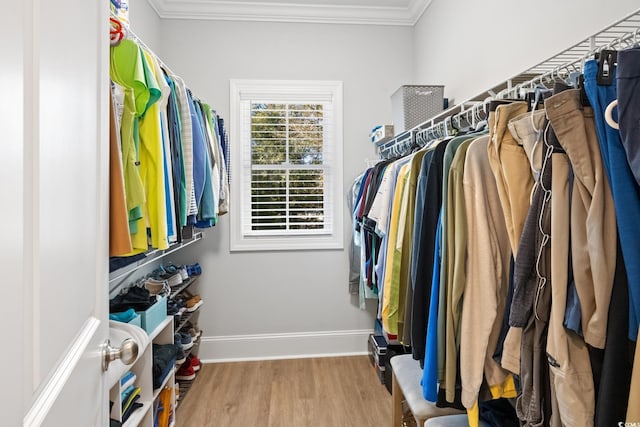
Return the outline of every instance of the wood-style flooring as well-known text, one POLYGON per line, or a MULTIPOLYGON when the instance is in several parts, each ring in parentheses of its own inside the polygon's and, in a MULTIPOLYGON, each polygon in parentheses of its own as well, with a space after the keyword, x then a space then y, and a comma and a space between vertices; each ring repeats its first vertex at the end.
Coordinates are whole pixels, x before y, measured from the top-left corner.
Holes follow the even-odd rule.
POLYGON ((360 426, 364 427, 389 426, 391 422, 391 396, 378 379, 375 371, 366 356, 303 359, 207 364, 203 365, 196 380, 177 411, 177 427, 226 427, 294 427, 312 426, 323 427, 360 426))

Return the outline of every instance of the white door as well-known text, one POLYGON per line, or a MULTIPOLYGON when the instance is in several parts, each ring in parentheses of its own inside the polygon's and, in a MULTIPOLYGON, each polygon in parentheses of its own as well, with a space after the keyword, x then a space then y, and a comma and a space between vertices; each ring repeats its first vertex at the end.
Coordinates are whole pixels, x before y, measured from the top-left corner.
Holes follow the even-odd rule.
POLYGON ((0 100, 1 133, 0 148, 0 200, 2 204, 1 270, 0 277, 4 298, 1 323, 6 340, 3 344, 3 375, 1 426, 77 426, 108 425, 108 395, 102 370, 101 348, 108 334, 108 18, 109 0, 30 0, 10 1, 2 0, 3 23, 0 27, 0 50, 2 93, 0 100))

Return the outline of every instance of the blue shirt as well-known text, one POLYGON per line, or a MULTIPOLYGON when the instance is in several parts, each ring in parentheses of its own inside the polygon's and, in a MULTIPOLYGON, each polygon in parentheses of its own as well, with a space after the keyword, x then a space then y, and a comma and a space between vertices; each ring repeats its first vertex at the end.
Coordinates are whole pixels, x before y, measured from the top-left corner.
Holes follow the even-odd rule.
POLYGON ((638 227, 638 218, 640 218, 640 191, 628 163, 625 151, 618 131, 606 125, 604 118, 604 110, 616 97, 616 87, 615 68, 613 72, 613 84, 609 86, 597 86, 597 78, 598 66, 597 61, 592 60, 585 63, 584 72, 586 93, 594 111, 597 135, 602 157, 609 180, 615 206, 619 240, 627 273, 629 292, 629 327, 628 336, 630 340, 636 341, 638 336, 638 327, 640 320, 640 227, 638 227))
POLYGON ((434 257, 434 264, 432 280, 430 304, 426 339, 425 358, 422 382, 423 394, 424 398, 432 403, 438 401, 438 359, 437 336, 437 327, 440 279, 442 226, 442 211, 441 209, 436 233, 434 257))
POLYGON ((193 99, 189 90, 187 91, 187 95, 192 123, 193 145, 193 175, 195 196, 197 206, 200 207, 200 203, 203 195, 206 177, 206 164, 207 160, 206 155, 205 139, 198 115, 196 112, 193 99))

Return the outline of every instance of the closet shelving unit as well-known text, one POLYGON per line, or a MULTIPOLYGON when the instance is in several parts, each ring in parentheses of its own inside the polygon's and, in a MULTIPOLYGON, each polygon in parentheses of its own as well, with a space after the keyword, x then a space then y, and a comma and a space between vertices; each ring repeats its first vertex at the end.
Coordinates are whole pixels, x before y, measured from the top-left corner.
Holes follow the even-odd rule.
MULTIPOLYGON (((190 239, 183 239, 181 243, 172 244, 167 250, 152 250, 146 253, 145 258, 109 273, 109 289, 110 295, 120 290, 125 282, 144 267, 159 261, 166 256, 182 249, 202 239, 202 232, 195 232, 190 239)), ((175 366, 163 381, 162 386, 153 391, 149 405, 138 410, 139 414, 132 414, 131 418, 127 421, 126 426, 143 426, 152 425, 154 416, 152 409, 162 389, 166 386, 180 386, 180 393, 178 401, 173 397, 173 415, 170 427, 174 426, 178 406, 183 400, 193 381, 187 382, 177 381, 175 377, 180 366, 175 366)), ((152 343, 163 344, 173 343, 175 333, 181 331, 188 322, 195 324, 200 311, 200 307, 190 313, 185 312, 176 324, 173 315, 169 315, 150 336, 152 343)), ((172 289, 169 298, 173 298, 185 291, 197 281, 200 276, 192 276, 176 288, 172 289)), ((154 52, 128 27, 125 33, 127 38, 134 41, 149 52, 154 52)), ((144 369, 138 366, 131 368, 151 378, 152 357, 148 356, 151 361, 144 364, 144 369)), ((194 343, 193 347, 185 352, 186 357, 195 351, 200 342, 200 335, 194 343)), ((175 74, 161 59, 155 56, 162 67, 171 74, 175 74)), ((147 352, 151 353, 152 349, 150 345, 147 352)), ((144 379, 150 384, 150 379, 144 379)), ((110 393, 114 395, 115 389, 110 393)))
POLYGON ((410 130, 395 136, 391 139, 376 145, 380 158, 387 158, 406 152, 409 147, 421 145, 434 138, 447 136, 455 132, 454 123, 464 121, 472 125, 486 118, 486 108, 490 101, 515 97, 519 98, 522 90, 533 88, 537 85, 551 82, 556 78, 564 78, 574 72, 580 72, 585 61, 604 49, 622 49, 640 45, 640 8, 609 26, 552 57, 489 89, 436 115, 410 130))
MULTIPOLYGON (((153 408, 164 386, 174 387, 178 382, 175 377, 176 373, 180 366, 175 366, 164 379, 160 387, 149 392, 145 389, 151 388, 152 362, 152 345, 149 345, 142 356, 131 368, 141 380, 144 385, 142 402, 144 406, 135 411, 124 425, 128 427, 143 426, 152 426, 154 417, 153 408)), ((123 282, 144 267, 159 261, 166 256, 182 249, 202 239, 202 232, 194 234, 192 238, 172 245, 167 250, 153 250, 147 253, 145 258, 110 273, 109 281, 110 285, 110 293, 123 286, 123 282)), ((198 315, 200 307, 193 312, 182 314, 179 323, 174 324, 174 315, 168 315, 149 335, 152 344, 173 344, 174 334, 183 329, 187 322, 194 319, 198 315)), ((169 297, 174 298, 198 281, 199 276, 191 276, 180 285, 172 289, 169 297)), ((180 382, 180 397, 179 401, 173 400, 174 413, 171 425, 175 425, 175 416, 178 406, 190 388, 191 383, 180 382)), ((112 388, 110 395, 117 405, 121 404, 118 398, 121 391, 118 384, 112 388)), ((199 337, 191 349, 185 351, 185 355, 191 354, 199 343, 199 337)))

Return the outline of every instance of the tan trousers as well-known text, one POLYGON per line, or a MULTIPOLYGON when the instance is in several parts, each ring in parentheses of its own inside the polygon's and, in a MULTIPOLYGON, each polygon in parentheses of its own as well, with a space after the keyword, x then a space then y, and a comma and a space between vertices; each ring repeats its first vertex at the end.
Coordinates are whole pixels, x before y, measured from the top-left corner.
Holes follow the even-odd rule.
MULTIPOLYGON (((566 152, 574 173, 571 207, 571 238, 573 270, 582 316, 582 329, 585 342, 597 348, 604 348, 606 337, 608 315, 616 264, 617 250, 615 208, 607 177, 604 169, 596 134, 593 109, 581 106, 579 89, 565 91, 550 98, 545 102, 547 115, 559 142, 566 152)), ((558 263, 563 261, 554 258, 558 263)))
MULTIPOLYGON (((510 121, 526 112, 528 105, 524 102, 516 102, 498 106, 495 112, 489 116, 490 143, 488 147, 489 163, 495 179, 509 237, 510 245, 515 259, 517 253, 519 242, 530 204, 530 195, 534 180, 530 172, 530 162, 523 147, 515 140, 508 127, 510 121)), ((503 348, 502 367, 516 374, 520 372, 520 347, 522 330, 518 328, 511 328, 505 340, 503 348)))
POLYGON ((552 214, 551 227, 551 258, 552 262, 551 273, 552 298, 547 345, 547 351, 551 373, 552 384, 557 400, 563 426, 589 427, 594 425, 595 401, 594 386, 588 350, 582 338, 564 328, 563 321, 566 306, 569 246, 570 206, 568 181, 570 166, 567 156, 563 154, 552 154, 552 187, 551 210, 552 214))
POLYGON ((519 241, 530 204, 530 193, 534 182, 530 172, 530 164, 524 149, 513 137, 508 129, 508 124, 511 119, 527 111, 527 104, 523 102, 515 102, 498 106, 493 117, 493 123, 489 123, 490 127, 490 142, 488 150, 490 165, 495 178, 510 240, 512 251, 515 257, 517 253, 519 241))

